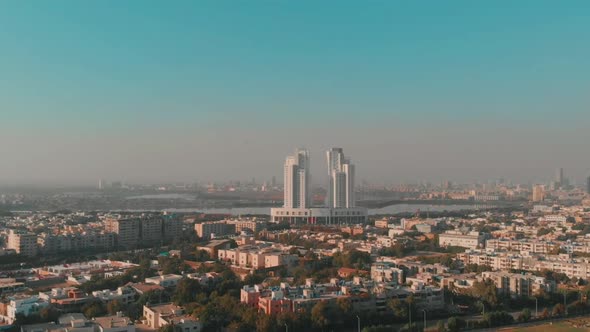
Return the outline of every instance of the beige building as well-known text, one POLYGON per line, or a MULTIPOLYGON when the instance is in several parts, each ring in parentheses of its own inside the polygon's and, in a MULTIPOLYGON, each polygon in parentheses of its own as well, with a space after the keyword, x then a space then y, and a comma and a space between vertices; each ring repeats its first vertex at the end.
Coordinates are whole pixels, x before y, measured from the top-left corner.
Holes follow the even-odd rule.
POLYGON ((375 227, 378 228, 388 228, 389 226, 389 224, 388 219, 384 218, 385 219, 377 220, 375 222, 375 227))
POLYGON ((543 277, 535 276, 529 273, 527 274, 512 273, 502 271, 498 272, 483 272, 481 277, 485 280, 492 280, 496 286, 497 289, 500 294, 506 294, 515 297, 525 297, 537 295, 542 291, 550 293, 555 291, 555 282, 547 280, 543 277))
POLYGON ((540 202, 544 200, 545 196, 545 190, 544 186, 540 185, 534 185, 532 191, 532 201, 535 202, 540 202))
POLYGON ((144 305, 143 310, 143 315, 145 319, 145 324, 152 329, 158 329, 167 325, 173 325, 182 332, 201 332, 203 328, 203 324, 196 319, 190 316, 185 314, 184 309, 171 303, 166 304, 150 305, 144 305))
POLYGON ((24 232, 20 232, 16 230, 10 230, 8 237, 7 249, 13 249, 18 254, 31 257, 36 256, 38 252, 37 239, 37 235, 33 233, 24 232))
POLYGON ((242 231, 246 231, 248 230, 257 233, 263 229, 264 228, 264 224, 256 221, 257 220, 230 220, 226 223, 235 225, 235 232, 237 233, 241 233, 242 231))
POLYGON ((117 246, 125 248, 133 248, 138 246, 140 237, 140 220, 135 218, 131 219, 118 219, 110 218, 105 220, 105 231, 110 232, 117 234, 117 246))

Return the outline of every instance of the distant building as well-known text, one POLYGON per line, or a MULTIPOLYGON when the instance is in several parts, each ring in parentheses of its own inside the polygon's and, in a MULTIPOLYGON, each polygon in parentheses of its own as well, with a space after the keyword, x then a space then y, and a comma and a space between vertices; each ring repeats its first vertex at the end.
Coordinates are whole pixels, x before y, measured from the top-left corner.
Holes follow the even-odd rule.
POLYGON ((375 227, 378 228, 388 228, 389 226, 389 222, 387 218, 383 218, 385 219, 377 220, 375 222, 375 227))
POLYGON ((556 169, 555 180, 555 185, 556 189, 558 189, 564 186, 564 173, 563 168, 558 168, 556 169))
POLYGON ((195 224, 195 231, 198 237, 205 239, 210 239, 216 237, 220 237, 228 235, 232 235, 236 233, 236 224, 228 224, 227 221, 223 220, 221 221, 216 221, 204 222, 195 224))
POLYGON ((540 202, 544 200, 545 196, 545 191, 544 186, 540 185, 535 185, 534 187, 533 185, 532 200, 534 202, 540 202))
POLYGON ((480 233, 475 231, 471 232, 466 232, 456 231, 447 231, 439 235, 439 245, 442 247, 455 246, 462 247, 470 249, 475 249, 479 247, 484 243, 485 237, 480 233))
POLYGON ((105 231, 117 234, 117 246, 125 248, 133 248, 137 247, 139 243, 140 233, 140 223, 139 219, 135 218, 129 219, 121 219, 109 218, 105 220, 105 231))
POLYGON ((203 324, 199 321, 191 316, 185 314, 184 309, 171 303, 166 304, 150 305, 144 305, 143 310, 143 315, 146 321, 147 326, 152 329, 158 329, 167 325, 172 325, 180 331, 187 332, 201 332, 203 329, 203 324))
POLYGON ((327 202, 327 206, 333 208, 350 208, 355 207, 354 184, 354 165, 350 163, 349 159, 345 158, 342 148, 332 148, 326 152, 327 157, 329 182, 328 187, 327 202))
POLYGON ((483 272, 481 277, 485 280, 492 280, 496 286, 499 293, 509 295, 513 297, 527 297, 534 296, 542 292, 551 293, 555 291, 556 287, 555 282, 542 277, 536 276, 530 273, 525 274, 504 272, 503 270, 498 272, 483 272))
POLYGON ((145 283, 158 285, 167 288, 174 287, 184 278, 180 275, 172 274, 167 274, 165 275, 157 276, 146 278, 145 279, 145 283))
POLYGON ((170 242, 182 235, 182 221, 172 216, 150 215, 133 218, 109 218, 105 220, 105 230, 116 234, 117 245, 122 248, 134 248, 139 246, 143 246, 159 244, 163 242, 170 242))
POLYGON ((373 263, 371 267, 371 279, 376 282, 392 282, 396 284, 402 284, 404 275, 403 270, 400 269, 388 263, 373 263))
POLYGON ((586 193, 590 195, 590 177, 589 175, 586 179, 586 193))
POLYGON ((355 207, 354 184, 354 168, 344 156, 341 148, 334 148, 327 152, 328 160, 328 169, 330 177, 327 199, 327 207, 311 207, 311 198, 309 164, 309 152, 305 150, 296 150, 295 154, 287 157, 284 166, 284 203, 282 208, 271 208, 271 221, 276 223, 283 222, 294 224, 353 224, 366 222, 368 213, 366 208, 355 207))
POLYGON ((38 252, 37 241, 37 235, 33 233, 26 232, 22 232, 15 230, 11 229, 9 233, 8 238, 7 249, 13 249, 18 254, 31 257, 36 256, 38 252))
POLYGON ((304 209, 310 207, 311 203, 311 193, 309 167, 309 152, 304 149, 297 149, 294 155, 288 156, 285 161, 284 168, 284 208, 299 208, 304 209))

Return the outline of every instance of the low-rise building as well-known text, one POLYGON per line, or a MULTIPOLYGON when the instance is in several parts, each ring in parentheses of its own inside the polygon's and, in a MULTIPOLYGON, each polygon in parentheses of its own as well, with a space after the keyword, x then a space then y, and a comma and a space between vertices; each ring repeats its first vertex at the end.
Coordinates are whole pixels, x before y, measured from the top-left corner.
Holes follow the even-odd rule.
POLYGON ((203 324, 195 318, 185 314, 184 309, 171 303, 166 304, 150 305, 145 305, 143 308, 143 315, 147 326, 153 329, 158 329, 164 326, 172 324, 183 332, 201 332, 203 328, 203 324))
POLYGON ((470 249, 475 249, 482 246, 485 238, 482 233, 476 232, 464 232, 454 230, 448 231, 439 235, 439 245, 442 247, 454 246, 467 248, 470 249))

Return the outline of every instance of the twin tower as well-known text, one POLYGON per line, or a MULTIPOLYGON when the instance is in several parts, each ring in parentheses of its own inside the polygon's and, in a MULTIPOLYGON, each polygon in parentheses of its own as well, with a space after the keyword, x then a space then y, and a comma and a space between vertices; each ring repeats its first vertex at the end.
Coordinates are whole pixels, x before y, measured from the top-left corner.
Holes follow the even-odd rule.
MULTIPOLYGON (((349 159, 345 158, 342 148, 333 148, 326 151, 329 181, 327 189, 326 202, 326 206, 332 208, 350 208, 355 206, 354 189, 354 165, 351 164, 349 159)), ((312 206, 310 164, 309 152, 304 149, 297 149, 293 155, 287 157, 284 166, 284 208, 308 208, 312 206)))
POLYGON ((297 149, 294 154, 287 157, 284 166, 284 204, 282 208, 271 208, 271 216, 273 221, 277 222, 281 221, 315 223, 331 223, 336 222, 340 223, 361 222, 366 221, 367 211, 363 208, 356 208, 355 203, 354 183, 355 173, 354 166, 344 154, 342 148, 332 148, 326 152, 329 179, 324 207, 312 207, 311 181, 309 152, 304 149, 297 149))

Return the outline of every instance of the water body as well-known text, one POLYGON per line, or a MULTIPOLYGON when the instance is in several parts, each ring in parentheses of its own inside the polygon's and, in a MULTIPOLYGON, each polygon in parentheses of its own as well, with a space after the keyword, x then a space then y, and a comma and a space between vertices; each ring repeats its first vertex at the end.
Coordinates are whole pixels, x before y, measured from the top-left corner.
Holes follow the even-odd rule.
POLYGON ((178 199, 191 200, 195 200, 195 196, 193 195, 187 194, 167 193, 165 194, 152 194, 133 196, 126 197, 126 199, 178 199))
MULTIPOLYGON (((369 209, 369 215, 382 214, 412 213, 418 210, 425 212, 429 211, 436 212, 450 211, 471 210, 489 208, 493 206, 489 205, 449 205, 407 204, 399 204, 377 209, 369 209)), ((213 208, 209 209, 195 208, 177 208, 165 209, 165 211, 174 212, 184 212, 182 213, 198 212, 214 214, 228 214, 237 215, 258 214, 262 215, 266 214, 270 214, 270 208, 266 207, 246 207, 242 208, 213 208)))

